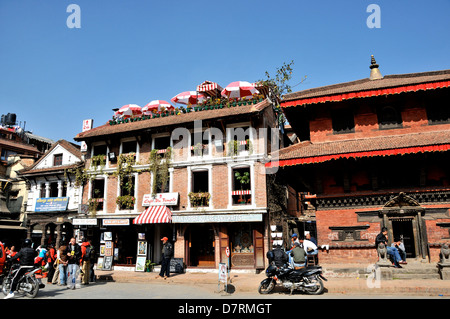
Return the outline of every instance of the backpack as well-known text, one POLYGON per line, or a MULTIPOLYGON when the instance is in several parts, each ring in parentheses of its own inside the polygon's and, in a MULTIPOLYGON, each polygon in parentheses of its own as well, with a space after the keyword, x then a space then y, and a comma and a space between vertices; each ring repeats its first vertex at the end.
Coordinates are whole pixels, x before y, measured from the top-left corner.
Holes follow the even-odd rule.
POLYGON ((86 246, 86 249, 85 254, 83 258, 84 261, 89 261, 91 258, 91 246, 86 246))

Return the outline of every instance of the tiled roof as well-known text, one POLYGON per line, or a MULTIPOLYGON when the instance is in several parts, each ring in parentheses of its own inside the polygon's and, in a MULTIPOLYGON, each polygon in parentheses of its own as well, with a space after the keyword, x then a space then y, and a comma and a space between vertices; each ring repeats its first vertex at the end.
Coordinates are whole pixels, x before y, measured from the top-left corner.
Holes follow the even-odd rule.
POLYGON ((440 71, 436 71, 419 73, 415 73, 395 75, 388 75, 381 79, 375 80, 371 80, 367 78, 354 81, 319 87, 287 94, 283 96, 283 101, 288 101, 340 94, 363 91, 375 90, 426 83, 450 80, 450 70, 442 70, 440 71))
MULTIPOLYGON (((74 144, 65 140, 60 140, 55 143, 52 146, 41 158, 32 165, 29 167, 20 171, 21 174, 37 173, 41 173, 62 170, 60 169, 72 168, 75 165, 58 166, 53 167, 49 168, 39 169, 34 169, 39 163, 45 159, 47 154, 48 154, 55 148, 59 145, 63 147, 68 151, 77 157, 81 159, 82 153, 81 155, 80 146, 74 144)), ((76 164, 75 164, 76 167, 78 165, 76 164)))
POLYGON ((11 140, 3 138, 0 138, 0 146, 4 148, 11 149, 13 149, 23 151, 34 152, 32 153, 40 154, 41 152, 35 146, 21 142, 11 140))
POLYGON ((426 132, 392 136, 383 136, 370 138, 317 143, 312 143, 308 141, 296 144, 282 149, 272 155, 277 155, 282 167, 284 161, 286 165, 322 162, 339 158, 382 156, 406 153, 416 153, 428 151, 441 151, 450 149, 450 131, 444 131, 426 132), (289 164, 291 160, 295 161, 289 164))
POLYGON ((85 132, 82 132, 76 135, 74 139, 80 141, 95 137, 107 135, 118 134, 143 130, 146 129, 170 126, 193 122, 197 120, 203 120, 219 118, 256 113, 260 112, 270 105, 267 99, 253 105, 238 106, 232 107, 225 107, 221 109, 208 110, 186 113, 165 117, 148 119, 144 120, 126 123, 111 125, 108 123, 85 132))
POLYGON ((33 169, 27 168, 19 171, 17 172, 21 175, 27 176, 36 175, 53 174, 58 173, 60 174, 64 172, 64 170, 69 169, 75 168, 79 166, 80 166, 80 162, 75 164, 67 165, 55 166, 46 168, 38 169, 33 169))

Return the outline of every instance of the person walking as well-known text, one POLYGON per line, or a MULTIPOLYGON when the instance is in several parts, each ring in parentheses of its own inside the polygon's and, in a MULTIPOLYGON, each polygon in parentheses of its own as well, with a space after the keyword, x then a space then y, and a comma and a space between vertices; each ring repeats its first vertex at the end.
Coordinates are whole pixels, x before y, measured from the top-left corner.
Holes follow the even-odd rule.
POLYGON ((54 265, 57 256, 56 251, 53 244, 49 244, 48 246, 47 257, 46 255, 48 266, 48 274, 47 281, 48 283, 52 283, 55 271, 54 265))
POLYGON ((67 249, 68 247, 67 245, 63 240, 58 251, 59 256, 58 260, 59 268, 59 285, 64 287, 67 283, 68 263, 67 249))
POLYGON ((94 270, 95 263, 97 259, 95 247, 92 245, 92 241, 90 240, 88 240, 89 243, 91 248, 90 255, 90 273, 89 282, 95 282, 96 280, 96 278, 94 270))
POLYGON ((81 250, 81 256, 82 270, 81 268, 82 275, 82 279, 81 284, 86 285, 88 285, 90 280, 90 273, 91 265, 90 267, 91 259, 91 244, 87 241, 86 237, 82 239, 81 250))
POLYGON ((81 259, 81 248, 76 242, 76 238, 71 238, 70 242, 66 250, 66 255, 68 259, 67 274, 67 288, 72 289, 76 289, 76 281, 79 275, 80 271, 80 267, 79 267, 81 259))
POLYGON ((169 242, 167 237, 164 237, 160 240, 163 242, 162 251, 162 255, 161 270, 159 274, 159 277, 164 277, 162 278, 166 279, 171 276, 170 275, 170 260, 173 254, 173 247, 171 243, 169 242))

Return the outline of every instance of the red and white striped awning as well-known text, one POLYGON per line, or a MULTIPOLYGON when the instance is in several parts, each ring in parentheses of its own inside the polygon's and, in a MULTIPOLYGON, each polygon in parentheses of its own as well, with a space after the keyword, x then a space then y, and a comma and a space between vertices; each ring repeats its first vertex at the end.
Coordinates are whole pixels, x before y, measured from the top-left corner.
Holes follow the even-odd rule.
POLYGON ((251 195, 251 190, 242 190, 238 191, 234 191, 233 190, 232 195, 251 195))
POLYGON ((197 91, 200 92, 205 93, 211 96, 220 96, 220 94, 223 89, 220 85, 214 82, 208 81, 204 81, 203 83, 197 86, 197 91))
POLYGON ((134 225, 135 224, 144 224, 165 223, 171 223, 172 217, 172 213, 168 207, 166 206, 150 206, 143 212, 133 220, 134 225))

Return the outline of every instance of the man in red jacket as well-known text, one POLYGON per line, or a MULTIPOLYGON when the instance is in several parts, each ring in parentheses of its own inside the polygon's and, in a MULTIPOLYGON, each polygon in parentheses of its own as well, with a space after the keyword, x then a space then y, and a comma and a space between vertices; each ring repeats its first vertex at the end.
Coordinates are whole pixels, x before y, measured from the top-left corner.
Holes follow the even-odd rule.
POLYGON ((82 238, 81 250, 82 254, 81 261, 82 280, 81 284, 85 285, 89 285, 90 273, 90 260, 91 246, 89 242, 86 238, 82 238))

